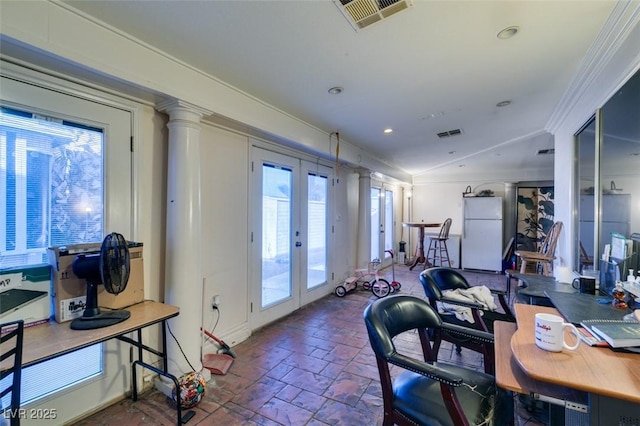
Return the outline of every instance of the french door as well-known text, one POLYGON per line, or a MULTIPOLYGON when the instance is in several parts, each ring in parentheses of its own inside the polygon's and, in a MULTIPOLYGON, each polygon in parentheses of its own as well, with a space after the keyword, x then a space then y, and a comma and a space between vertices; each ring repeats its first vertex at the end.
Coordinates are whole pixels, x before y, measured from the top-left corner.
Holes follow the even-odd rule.
POLYGON ((380 259, 382 267, 390 265, 391 259, 390 254, 385 251, 394 249, 394 216, 393 214, 394 194, 392 190, 383 188, 371 187, 371 236, 370 253, 371 259, 380 259))
POLYGON ((328 293, 328 246, 330 238, 330 216, 332 175, 330 168, 257 147, 252 147, 251 243, 250 270, 251 288, 250 315, 252 328, 269 323, 328 293))

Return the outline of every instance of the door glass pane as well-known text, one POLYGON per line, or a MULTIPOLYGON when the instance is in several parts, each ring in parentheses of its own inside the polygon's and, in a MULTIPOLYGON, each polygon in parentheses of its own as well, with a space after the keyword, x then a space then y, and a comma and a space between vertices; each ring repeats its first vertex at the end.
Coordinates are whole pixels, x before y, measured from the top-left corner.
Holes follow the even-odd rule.
MULTIPOLYGON (((600 234, 601 238, 599 252, 602 253, 605 244, 612 244, 612 236, 629 238, 632 232, 639 232, 640 212, 638 205, 640 190, 640 73, 637 72, 604 106, 602 112, 603 120, 602 143, 600 163, 600 180, 602 185, 600 234)), ((625 281, 629 269, 637 269, 636 259, 629 250, 621 250, 616 253, 612 250, 611 257, 618 262, 621 281, 625 281)))
MULTIPOLYGON (((384 250, 393 250, 393 238, 394 234, 393 219, 393 192, 386 189, 385 194, 385 209, 384 244, 384 250)), ((390 257, 389 253, 385 253, 385 257, 390 257)))
POLYGON ((578 233, 579 237, 578 246, 579 254, 575 270, 582 271, 587 267, 593 267, 594 252, 596 253, 594 235, 595 189, 595 155, 596 151, 595 134, 595 119, 592 119, 590 123, 578 134, 578 180, 580 197, 579 204, 579 225, 578 233))
POLYGON ((292 191, 292 170, 267 164, 263 164, 262 214, 262 307, 274 304, 291 296, 291 228, 292 215, 291 211, 292 191))
POLYGON ((379 188, 371 188, 371 231, 370 254, 370 258, 371 260, 379 258, 380 238, 380 227, 381 223, 380 216, 380 194, 381 192, 379 188))
POLYGON ((307 288, 313 288, 326 282, 327 246, 327 211, 328 181, 327 177, 308 173, 308 217, 307 232, 308 236, 307 251, 307 288))

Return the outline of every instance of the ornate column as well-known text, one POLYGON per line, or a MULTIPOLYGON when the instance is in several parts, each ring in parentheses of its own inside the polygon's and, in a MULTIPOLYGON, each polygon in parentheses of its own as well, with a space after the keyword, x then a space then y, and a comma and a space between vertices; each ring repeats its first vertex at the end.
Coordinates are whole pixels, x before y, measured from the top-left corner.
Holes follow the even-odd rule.
POLYGON ((202 307, 201 238, 200 127, 200 119, 211 112, 179 100, 170 100, 157 105, 158 110, 168 113, 169 119, 166 226, 165 303, 180 307, 180 314, 169 321, 170 330, 179 342, 180 347, 169 334, 167 338, 167 347, 169 362, 169 372, 177 377, 192 370, 199 371, 202 367, 200 349, 202 340, 199 328, 202 320, 202 307))

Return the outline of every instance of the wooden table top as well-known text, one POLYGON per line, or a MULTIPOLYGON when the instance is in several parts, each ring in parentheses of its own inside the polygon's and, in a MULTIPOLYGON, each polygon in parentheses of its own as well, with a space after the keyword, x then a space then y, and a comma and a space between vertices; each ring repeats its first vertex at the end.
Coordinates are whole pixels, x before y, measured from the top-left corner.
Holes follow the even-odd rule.
MULTIPOLYGON (((23 367, 41 362, 116 337, 178 315, 180 308, 153 301, 145 301, 123 309, 130 311, 131 317, 120 323, 110 326, 92 330, 71 330, 70 322, 58 323, 54 321, 30 327, 24 328, 23 353, 23 367)), ((0 369, 9 367, 6 365, 0 365, 0 369)))
MULTIPOLYGON (((543 312, 560 315, 558 311, 554 308, 516 303, 514 307, 518 330, 513 334, 510 344, 515 361, 528 377, 541 381, 609 397, 640 403, 640 354, 613 351, 605 347, 591 347, 583 343, 574 351, 565 350, 556 353, 542 350, 535 345, 534 334, 534 313, 543 312)), ((569 344, 575 342, 570 339, 569 344)))
POLYGON ((500 321, 494 322, 495 347, 496 383, 501 388, 523 394, 528 394, 533 393, 548 396, 562 400, 585 404, 587 403, 588 395, 587 393, 563 386, 537 380, 530 377, 523 371, 517 363, 511 349, 511 338, 517 328, 515 323, 500 321))
POLYGON ((439 223, 435 223, 415 222, 403 222, 402 225, 406 227, 416 227, 420 228, 435 227, 439 227, 443 224, 439 223))

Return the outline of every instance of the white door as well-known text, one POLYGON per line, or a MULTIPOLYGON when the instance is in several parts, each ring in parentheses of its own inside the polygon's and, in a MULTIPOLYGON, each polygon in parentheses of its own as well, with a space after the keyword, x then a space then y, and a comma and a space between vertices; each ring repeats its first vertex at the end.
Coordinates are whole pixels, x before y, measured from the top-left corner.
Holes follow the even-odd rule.
POLYGON ((289 314, 303 305, 328 293, 328 250, 330 223, 331 169, 254 146, 252 150, 252 178, 251 259, 250 266, 251 292, 250 311, 252 328, 258 327, 289 314))
POLYGON ((383 267, 390 265, 391 257, 387 250, 393 250, 394 246, 394 216, 393 214, 394 194, 392 190, 383 188, 371 187, 371 232, 370 255, 371 259, 380 259, 383 267))

